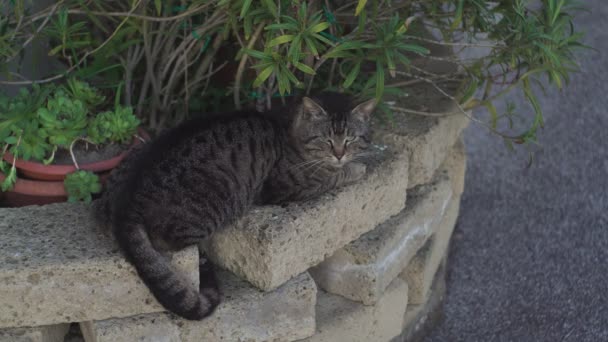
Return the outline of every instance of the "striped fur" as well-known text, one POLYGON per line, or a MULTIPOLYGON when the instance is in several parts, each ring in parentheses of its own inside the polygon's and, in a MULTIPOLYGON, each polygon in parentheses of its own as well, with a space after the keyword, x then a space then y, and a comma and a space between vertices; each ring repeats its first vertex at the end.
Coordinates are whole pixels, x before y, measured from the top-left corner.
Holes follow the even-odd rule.
POLYGON ((367 102, 353 109, 349 98, 339 94, 326 93, 312 99, 303 98, 300 103, 270 113, 239 112, 189 121, 163 134, 134 153, 113 172, 108 182, 108 189, 97 203, 97 216, 111 227, 120 247, 157 300, 168 310, 187 319, 198 320, 210 315, 221 299, 212 273, 207 266, 201 274, 200 288, 196 289, 174 267, 163 253, 164 250, 177 250, 203 241, 216 231, 234 222, 244 214, 253 203, 275 203, 312 198, 326 191, 361 178, 365 172, 364 164, 353 163, 369 144, 369 115, 373 109, 373 103, 367 102))

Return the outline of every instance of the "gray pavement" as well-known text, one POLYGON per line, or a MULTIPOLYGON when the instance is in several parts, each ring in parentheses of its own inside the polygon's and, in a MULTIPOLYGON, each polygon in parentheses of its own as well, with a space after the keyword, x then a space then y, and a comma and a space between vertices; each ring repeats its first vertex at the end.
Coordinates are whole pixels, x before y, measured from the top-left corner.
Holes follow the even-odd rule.
MULTIPOLYGON (((580 13, 576 21, 577 27, 587 32, 585 42, 600 51, 582 51, 578 57, 583 72, 574 75, 570 84, 564 92, 552 91, 541 99, 546 118, 545 128, 540 135, 541 151, 530 168, 526 168, 525 154, 507 152, 501 140, 476 125, 469 127, 465 136, 469 157, 465 191, 462 202, 461 214, 450 252, 448 268, 448 290, 443 321, 425 341, 598 341, 608 341, 608 0, 592 0, 579 2, 591 9, 590 13, 580 13)), ((513 96, 515 103, 523 103, 521 97, 513 96)))

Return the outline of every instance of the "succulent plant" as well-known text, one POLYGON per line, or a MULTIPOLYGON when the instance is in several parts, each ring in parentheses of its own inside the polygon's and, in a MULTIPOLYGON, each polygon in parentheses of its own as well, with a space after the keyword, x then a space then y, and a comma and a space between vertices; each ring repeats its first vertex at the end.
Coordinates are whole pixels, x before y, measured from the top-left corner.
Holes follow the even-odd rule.
POLYGON ((101 192, 101 185, 98 176, 90 171, 79 170, 67 175, 64 181, 64 186, 68 195, 68 202, 74 202, 83 201, 89 204, 92 200, 92 195, 101 192))

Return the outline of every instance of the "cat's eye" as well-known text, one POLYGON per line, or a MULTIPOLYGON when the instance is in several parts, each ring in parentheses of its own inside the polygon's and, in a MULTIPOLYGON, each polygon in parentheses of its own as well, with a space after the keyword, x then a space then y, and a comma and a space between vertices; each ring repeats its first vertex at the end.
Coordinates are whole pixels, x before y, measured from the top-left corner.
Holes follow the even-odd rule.
POLYGON ((349 137, 345 139, 345 145, 347 145, 357 140, 358 137, 349 137))
POLYGON ((330 146, 333 147, 333 140, 329 139, 325 142, 330 146))

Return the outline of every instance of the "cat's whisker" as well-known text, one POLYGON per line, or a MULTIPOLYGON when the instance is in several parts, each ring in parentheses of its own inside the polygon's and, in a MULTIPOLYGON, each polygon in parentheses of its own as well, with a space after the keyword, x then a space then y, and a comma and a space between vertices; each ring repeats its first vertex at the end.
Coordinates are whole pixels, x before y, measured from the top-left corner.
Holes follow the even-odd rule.
POLYGON ((314 160, 313 162, 306 165, 302 167, 297 169, 300 172, 305 172, 318 165, 324 162, 324 160, 322 159, 316 159, 318 160, 314 160))
MULTIPOLYGON (((316 165, 318 165, 318 166, 309 177, 312 178, 316 172, 320 170, 323 167, 323 163, 320 163, 316 165)), ((322 161, 326 161, 326 160, 328 161, 332 159, 330 158, 323 158, 322 161)))
POLYGON ((293 165, 287 170, 298 169, 307 165, 315 163, 321 160, 322 159, 315 159, 313 160, 309 160, 296 164, 293 165))

